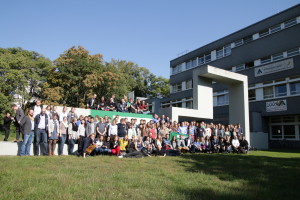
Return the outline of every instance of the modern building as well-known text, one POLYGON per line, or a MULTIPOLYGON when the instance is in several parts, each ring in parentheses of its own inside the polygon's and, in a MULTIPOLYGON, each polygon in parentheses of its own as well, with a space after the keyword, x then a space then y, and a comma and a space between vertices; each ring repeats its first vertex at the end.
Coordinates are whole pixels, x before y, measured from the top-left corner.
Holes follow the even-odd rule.
MULTIPOLYGON (((208 65, 245 75, 248 77, 248 89, 249 107, 250 133, 259 133, 262 138, 267 138, 268 147, 283 147, 300 148, 300 4, 297 5, 249 26, 222 38, 183 55, 170 61, 170 95, 168 98, 148 100, 152 107, 152 111, 159 114, 163 114, 168 107, 194 108, 195 95, 193 81, 193 74, 195 69, 208 65)), ((213 82, 213 122, 229 123, 229 99, 228 86, 217 82, 213 82)), ((194 119, 186 116, 178 119, 180 121, 194 119)))

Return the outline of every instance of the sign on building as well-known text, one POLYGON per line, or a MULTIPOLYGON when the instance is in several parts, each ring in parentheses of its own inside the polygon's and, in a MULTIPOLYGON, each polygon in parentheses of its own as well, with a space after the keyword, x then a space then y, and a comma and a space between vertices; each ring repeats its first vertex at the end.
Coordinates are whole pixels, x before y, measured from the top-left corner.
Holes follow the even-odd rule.
POLYGON ((254 69, 255 77, 261 76, 278 72, 294 68, 293 59, 289 59, 274 63, 272 63, 267 65, 261 66, 263 67, 258 67, 254 69))
POLYGON ((281 100, 275 101, 266 102, 266 112, 270 112, 283 111, 287 110, 287 103, 286 98, 285 100, 281 100))

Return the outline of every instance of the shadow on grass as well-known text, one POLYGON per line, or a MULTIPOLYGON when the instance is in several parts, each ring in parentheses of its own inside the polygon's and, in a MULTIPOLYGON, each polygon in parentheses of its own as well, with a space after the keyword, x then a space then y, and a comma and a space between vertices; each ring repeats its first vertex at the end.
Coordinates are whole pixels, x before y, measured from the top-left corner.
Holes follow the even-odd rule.
POLYGON ((223 154, 188 154, 183 156, 183 159, 179 160, 180 165, 184 166, 187 172, 198 174, 199 173, 210 175, 217 179, 216 183, 212 180, 211 184, 216 184, 217 187, 217 183, 222 184, 221 188, 204 187, 191 189, 192 188, 185 188, 180 192, 184 193, 190 199, 271 199, 296 199, 300 199, 299 185, 300 179, 300 158, 277 158, 264 156, 246 155, 241 155, 237 154, 233 155, 223 154), (229 184, 227 183, 236 183, 234 184, 229 184))

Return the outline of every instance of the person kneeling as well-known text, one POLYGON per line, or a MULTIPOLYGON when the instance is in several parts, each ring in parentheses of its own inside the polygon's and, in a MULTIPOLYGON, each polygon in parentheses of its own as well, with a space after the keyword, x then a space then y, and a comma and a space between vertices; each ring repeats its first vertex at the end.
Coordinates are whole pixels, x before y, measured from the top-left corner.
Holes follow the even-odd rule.
POLYGON ((83 146, 83 158, 86 158, 86 155, 91 155, 91 154, 94 150, 96 148, 96 144, 94 142, 95 138, 95 134, 91 134, 91 135, 88 136, 90 137, 86 137, 83 142, 84 143, 83 146))

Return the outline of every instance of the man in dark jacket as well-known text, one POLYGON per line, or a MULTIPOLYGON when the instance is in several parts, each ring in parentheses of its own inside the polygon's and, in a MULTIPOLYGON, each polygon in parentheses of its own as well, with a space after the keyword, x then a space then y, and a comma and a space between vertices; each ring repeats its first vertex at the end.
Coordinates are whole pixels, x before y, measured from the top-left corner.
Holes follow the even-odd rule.
POLYGON ((16 127, 16 140, 13 142, 19 142, 20 136, 21 134, 21 130, 20 123, 24 117, 24 110, 23 112, 22 108, 17 108, 19 107, 15 104, 13 104, 12 107, 13 111, 14 109, 15 115, 15 123, 14 123, 16 127))
POLYGON ((31 145, 34 135, 34 117, 33 119, 34 112, 33 110, 29 110, 28 115, 23 118, 20 124, 22 129, 23 135, 24 136, 22 146, 21 144, 21 149, 20 156, 29 156, 30 154, 30 149, 31 145))
POLYGON ((48 139, 48 120, 49 122, 48 116, 46 113, 46 109, 44 108, 42 108, 42 110, 40 114, 36 115, 36 116, 34 119, 34 123, 35 141, 35 150, 34 155, 37 156, 40 154, 43 155, 48 155, 47 147, 48 139), (40 151, 41 148, 41 153, 40 151))
POLYGON ((96 109, 98 105, 97 101, 96 97, 97 99, 97 95, 95 93, 92 98, 89 98, 87 104, 87 108, 94 109, 96 109))
POLYGON ((94 145, 95 135, 96 134, 93 134, 89 135, 89 137, 86 137, 83 142, 84 143, 83 146, 83 157, 86 158, 87 151, 87 147, 88 148, 92 145, 94 145))
POLYGON ((9 137, 10 133, 10 127, 11 123, 13 120, 13 119, 10 114, 11 113, 7 111, 6 114, 6 115, 3 120, 4 120, 3 128, 5 132, 5 136, 4 141, 7 141, 9 137))

